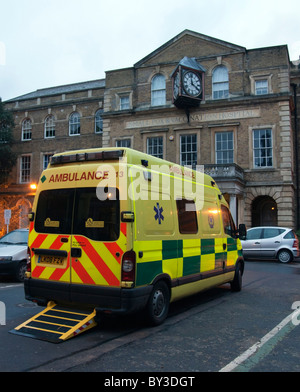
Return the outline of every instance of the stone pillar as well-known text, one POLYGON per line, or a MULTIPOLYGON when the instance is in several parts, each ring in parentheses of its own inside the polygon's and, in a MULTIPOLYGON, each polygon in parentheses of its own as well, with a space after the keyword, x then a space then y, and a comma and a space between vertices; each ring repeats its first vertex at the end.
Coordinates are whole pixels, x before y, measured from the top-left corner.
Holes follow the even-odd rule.
POLYGON ((237 198, 235 194, 230 194, 230 203, 229 203, 231 214, 233 218, 235 223, 237 224, 237 198))

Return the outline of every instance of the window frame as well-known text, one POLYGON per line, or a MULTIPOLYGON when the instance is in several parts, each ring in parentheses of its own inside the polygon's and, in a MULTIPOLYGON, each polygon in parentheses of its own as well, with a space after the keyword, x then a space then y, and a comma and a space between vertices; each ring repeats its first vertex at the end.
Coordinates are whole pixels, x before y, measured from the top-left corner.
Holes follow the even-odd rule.
POLYGON ((255 95, 265 95, 269 93, 269 86, 268 79, 258 79, 254 81, 255 91, 255 95), (261 87, 259 87, 259 84, 262 84, 264 81, 264 85, 261 87))
POLYGON ((43 153, 42 160, 42 170, 43 170, 47 169, 48 165, 50 162, 51 157, 55 154, 53 153, 43 153), (45 167, 46 162, 47 164, 45 167))
POLYGON ((22 133, 21 140, 24 141, 31 141, 32 139, 32 122, 30 118, 25 118, 22 122, 22 133), (28 137, 25 137, 25 135, 28 135, 28 137))
POLYGON ((127 95, 121 95, 119 99, 120 105, 120 110, 129 110, 130 108, 130 96, 129 94, 127 95))
POLYGON ((30 183, 31 179, 31 161, 32 155, 30 154, 25 154, 20 157, 20 162, 19 166, 20 170, 19 177, 19 183, 22 184, 26 184, 30 183), (29 162, 24 162, 24 161, 27 157, 28 161, 29 162), (29 167, 24 167, 27 165, 29 167))
POLYGON ((146 148, 147 154, 163 159, 164 155, 164 137, 162 136, 148 136, 146 142, 146 148), (157 141, 157 144, 155 145, 150 145, 153 141, 157 141), (161 150, 161 152, 156 152, 159 150, 161 150))
POLYGON ((228 68, 224 65, 219 65, 213 70, 212 75, 212 99, 214 100, 227 99, 229 96, 229 75, 228 68), (220 72, 224 70, 223 74, 220 72))
POLYGON ((81 132, 81 118, 80 114, 76 111, 75 111, 71 113, 69 117, 69 136, 79 136, 81 132), (73 131, 75 130, 76 132, 73 131))
POLYGON ((253 159, 253 168, 256 169, 265 169, 274 168, 274 161, 273 134, 273 129, 270 127, 265 127, 263 128, 253 129, 252 132, 252 137, 253 159), (258 147, 255 146, 257 140, 261 141, 260 137, 256 139, 255 135, 258 133, 265 132, 269 131, 271 136, 265 140, 270 140, 269 146, 263 147, 260 146, 258 147), (271 164, 267 164, 263 165, 261 164, 256 164, 257 158, 261 163, 265 158, 266 162, 270 159, 271 159, 271 164), (266 150, 271 150, 271 155, 268 155, 262 156, 262 152, 265 151, 270 152, 266 150), (259 152, 259 155, 256 154, 256 152, 259 152))
POLYGON ((115 142, 115 146, 117 147, 132 148, 131 146, 132 142, 132 139, 130 138, 125 138, 121 139, 116 139, 115 142), (128 143, 129 140, 129 145, 127 145, 128 143))
POLYGON ((163 74, 159 73, 155 75, 154 75, 151 81, 151 106, 162 106, 166 105, 166 78, 163 74))
POLYGON ((55 120, 54 116, 50 114, 45 118, 44 127, 44 138, 47 139, 55 138, 55 120), (51 136, 47 136, 47 132, 48 132, 53 134, 51 136), (49 123, 50 121, 50 125, 49 123))
POLYGON ((95 119, 95 130, 94 128, 95 134, 103 134, 103 120, 102 116, 103 114, 103 109, 98 109, 95 114, 94 121, 95 119), (101 130, 97 131, 98 127, 101 130))
POLYGON ((268 92, 265 94, 271 94, 273 93, 272 86, 272 80, 273 74, 258 74, 254 75, 249 75, 250 81, 251 94, 257 96, 264 95, 262 94, 257 94, 256 91, 256 83, 265 80, 267 83, 267 88, 268 92))
POLYGON ((228 131, 215 132, 215 160, 216 164, 230 164, 234 163, 234 133, 232 129, 232 131, 228 130, 228 131), (231 134, 232 136, 232 149, 226 148, 228 149, 223 149, 223 143, 226 143, 227 147, 229 143, 228 139, 223 141, 223 136, 231 134), (224 153, 232 153, 232 159, 231 161, 231 157, 224 159, 224 153), (222 157, 219 162, 218 157, 218 153, 220 153, 222 157), (221 148, 220 150, 216 149, 218 148, 218 143, 221 143, 221 148), (222 140, 217 140, 217 136, 221 136, 222 140))
MULTIPOLYGON (((179 147, 180 161, 180 165, 192 167, 194 169, 196 168, 198 161, 198 137, 197 133, 185 133, 187 134, 183 134, 179 135, 179 147), (190 144, 192 147, 193 143, 196 147, 190 151, 183 151, 182 148, 183 146, 182 139, 186 137, 194 137, 196 138, 195 142, 191 142, 190 144), (185 163, 187 162, 191 162, 194 160, 188 159, 185 162, 183 159, 183 154, 195 154, 196 159, 196 163, 185 163)), ((188 146, 188 143, 185 143, 186 146, 188 146)))

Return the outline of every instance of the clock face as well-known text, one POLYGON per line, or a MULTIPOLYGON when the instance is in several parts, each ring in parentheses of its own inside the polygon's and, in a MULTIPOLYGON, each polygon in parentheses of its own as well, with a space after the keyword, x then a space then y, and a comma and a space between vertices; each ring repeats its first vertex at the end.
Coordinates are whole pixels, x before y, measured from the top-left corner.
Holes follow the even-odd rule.
POLYGON ((195 73, 191 71, 188 71, 184 74, 183 79, 183 85, 185 90, 188 95, 195 97, 199 95, 200 95, 202 88, 200 76, 195 73))
POLYGON ((179 94, 180 76, 178 71, 174 79, 174 83, 173 92, 174 98, 177 98, 179 94))

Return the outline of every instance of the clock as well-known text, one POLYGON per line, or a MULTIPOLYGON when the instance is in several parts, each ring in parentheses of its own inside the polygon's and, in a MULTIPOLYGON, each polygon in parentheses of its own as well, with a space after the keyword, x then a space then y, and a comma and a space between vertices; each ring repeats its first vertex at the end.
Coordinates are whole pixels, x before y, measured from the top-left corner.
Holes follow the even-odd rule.
POLYGON ((196 97, 200 95, 202 91, 202 87, 201 78, 198 74, 192 71, 188 70, 183 75, 183 87, 185 91, 188 95, 192 97, 196 97))
POLYGON ((179 63, 171 74, 173 91, 173 104, 179 109, 183 109, 187 110, 188 108, 197 107, 201 104, 200 103, 204 98, 204 75, 206 71, 204 67, 200 64, 199 64, 195 58, 184 57, 179 63))
POLYGON ((179 94, 180 84, 180 74, 178 71, 174 79, 173 90, 173 95, 175 99, 177 98, 179 94))

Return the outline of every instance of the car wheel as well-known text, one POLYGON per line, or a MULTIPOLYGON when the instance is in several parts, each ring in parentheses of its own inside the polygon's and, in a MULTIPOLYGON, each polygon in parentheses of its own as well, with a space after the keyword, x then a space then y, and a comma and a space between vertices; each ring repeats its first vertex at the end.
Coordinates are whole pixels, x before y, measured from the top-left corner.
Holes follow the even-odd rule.
POLYGON ((237 292, 241 291, 242 289, 242 277, 243 273, 240 262, 238 265, 237 265, 233 281, 231 283, 230 281, 231 289, 232 291, 237 292))
POLYGON ((17 281, 22 282, 23 282, 25 278, 25 274, 27 269, 27 265, 26 262, 20 262, 18 265, 15 275, 17 281))
POLYGON ((278 260, 282 263, 288 263, 292 261, 293 257, 290 251, 289 251, 285 249, 279 251, 277 256, 278 260))
POLYGON ((169 289, 167 285, 164 281, 160 281, 154 285, 154 286, 147 304, 146 309, 146 316, 148 321, 150 325, 155 326, 162 324, 166 318, 168 314, 169 308, 170 296, 169 289))

